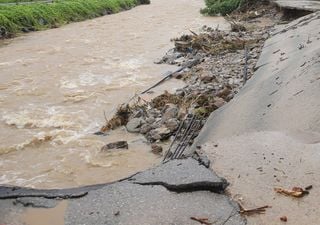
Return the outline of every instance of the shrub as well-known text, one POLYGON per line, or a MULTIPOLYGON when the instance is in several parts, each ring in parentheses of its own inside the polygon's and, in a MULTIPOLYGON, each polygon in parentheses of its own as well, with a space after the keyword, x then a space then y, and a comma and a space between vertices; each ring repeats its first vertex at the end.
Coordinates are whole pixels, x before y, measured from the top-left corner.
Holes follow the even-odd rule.
POLYGON ((246 0, 205 0, 206 6, 207 7, 203 9, 202 8, 201 13, 208 15, 216 15, 218 14, 225 15, 233 11, 242 5, 245 1, 246 0))

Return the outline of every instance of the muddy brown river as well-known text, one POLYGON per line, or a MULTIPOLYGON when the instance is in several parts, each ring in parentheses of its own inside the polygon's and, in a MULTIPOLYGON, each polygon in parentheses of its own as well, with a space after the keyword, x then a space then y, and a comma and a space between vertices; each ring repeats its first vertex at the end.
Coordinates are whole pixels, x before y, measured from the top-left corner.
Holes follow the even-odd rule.
MULTIPOLYGON (((136 93, 158 80, 165 71, 176 69, 167 65, 157 65, 152 63, 172 47, 171 38, 187 33, 189 29, 196 31, 204 25, 215 27, 219 24, 220 29, 226 29, 228 25, 223 18, 204 17, 200 15, 199 10, 204 5, 203 0, 153 0, 151 5, 140 6, 131 10, 78 23, 71 24, 55 29, 27 34, 1 43, 0 52, 0 184, 7 184, 40 188, 53 188, 72 187, 113 181, 147 168, 159 162, 160 157, 150 153, 150 148, 142 136, 128 133, 123 127, 103 137, 93 135, 104 123, 104 112, 109 119, 119 104, 125 102, 136 93), (128 140, 130 150, 107 153, 100 152, 100 148, 107 143, 121 140, 128 140)), ((177 88, 180 84, 175 81, 169 81, 163 86, 159 87, 158 91, 177 88)))

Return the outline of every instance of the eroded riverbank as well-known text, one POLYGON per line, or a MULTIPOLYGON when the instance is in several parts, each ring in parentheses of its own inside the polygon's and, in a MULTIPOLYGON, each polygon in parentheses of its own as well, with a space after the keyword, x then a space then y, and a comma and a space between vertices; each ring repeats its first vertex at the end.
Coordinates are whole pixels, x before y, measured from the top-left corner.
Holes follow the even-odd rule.
MULTIPOLYGON (((230 31, 222 31, 217 28, 205 26, 198 33, 191 30, 189 34, 185 34, 173 40, 175 47, 169 51, 158 63, 163 63, 180 66, 176 72, 169 74, 166 78, 147 89, 141 94, 131 99, 129 104, 125 103, 120 107, 114 117, 101 128, 99 134, 104 134, 117 127, 126 126, 129 132, 143 134, 152 145, 153 151, 164 156, 164 160, 183 158, 191 155, 190 147, 211 113, 231 101, 251 77, 256 69, 256 64, 265 40, 273 26, 281 20, 281 14, 271 5, 258 4, 245 13, 234 13, 228 20, 232 25, 230 31), (151 99, 148 91, 152 93, 154 88, 172 79, 176 81, 183 80, 186 84, 181 88, 177 89, 171 93, 165 92, 151 99), (165 141, 170 139, 170 146, 167 146, 165 141)), ((205 160, 204 164, 208 165, 209 161, 205 160)))
MULTIPOLYGON (((92 135, 104 122, 103 114, 112 115, 119 103, 126 101, 138 91, 148 86, 164 72, 176 68, 168 65, 154 65, 154 61, 171 47, 169 39, 191 29, 196 30, 205 24, 226 29, 230 26, 221 18, 207 18, 199 15, 199 10, 203 5, 201 0, 188 1, 182 0, 173 2, 157 0, 150 5, 136 7, 132 10, 79 23, 71 24, 57 29, 34 33, 11 40, 9 44, 1 47, 0 64, 1 77, 0 98, 1 113, 0 134, 1 152, 0 183, 42 188, 67 187, 106 182, 118 179, 147 168, 161 159, 151 153, 149 148, 139 136, 129 134, 123 129, 102 137, 92 135), (120 138, 128 140, 130 151, 108 154, 100 153, 100 149, 104 144, 120 138)), ((179 84, 173 80, 166 88, 173 90, 179 84)))

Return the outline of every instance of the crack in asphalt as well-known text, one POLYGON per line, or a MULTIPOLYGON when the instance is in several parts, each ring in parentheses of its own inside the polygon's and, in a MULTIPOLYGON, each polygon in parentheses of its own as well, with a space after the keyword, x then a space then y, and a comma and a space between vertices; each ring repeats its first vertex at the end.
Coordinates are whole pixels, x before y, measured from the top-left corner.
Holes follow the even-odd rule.
POLYGON ((187 184, 174 185, 159 181, 155 181, 157 182, 133 182, 131 183, 146 186, 154 186, 152 185, 162 186, 166 188, 167 190, 178 193, 188 192, 203 191, 208 191, 220 194, 224 193, 225 188, 229 185, 227 182, 220 183, 222 182, 215 183, 203 181, 204 182, 198 182, 187 184))

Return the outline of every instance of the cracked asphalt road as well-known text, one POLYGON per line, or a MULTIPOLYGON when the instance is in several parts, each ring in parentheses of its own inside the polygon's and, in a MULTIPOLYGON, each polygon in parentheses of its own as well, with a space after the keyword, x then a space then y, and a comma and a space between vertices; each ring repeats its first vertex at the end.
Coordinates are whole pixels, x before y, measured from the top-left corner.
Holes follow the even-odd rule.
POLYGON ((57 199, 67 199, 67 207, 64 213, 64 221, 65 225, 101 225, 105 224, 112 225, 120 224, 141 225, 174 225, 188 225, 199 224, 198 222, 190 219, 190 217, 207 218, 211 222, 216 224, 237 225, 246 224, 245 219, 238 214, 239 209, 237 205, 233 202, 223 193, 228 184, 225 179, 219 177, 211 170, 202 165, 197 161, 191 158, 186 159, 173 160, 159 166, 137 174, 127 179, 109 184, 62 190, 38 190, 10 187, 0 187, 0 224, 18 225, 23 223, 22 216, 28 207, 49 208, 57 206, 57 199))
POLYGON ((303 10, 315 12, 320 10, 320 1, 318 0, 273 0, 279 7, 284 8, 290 9, 303 10))

